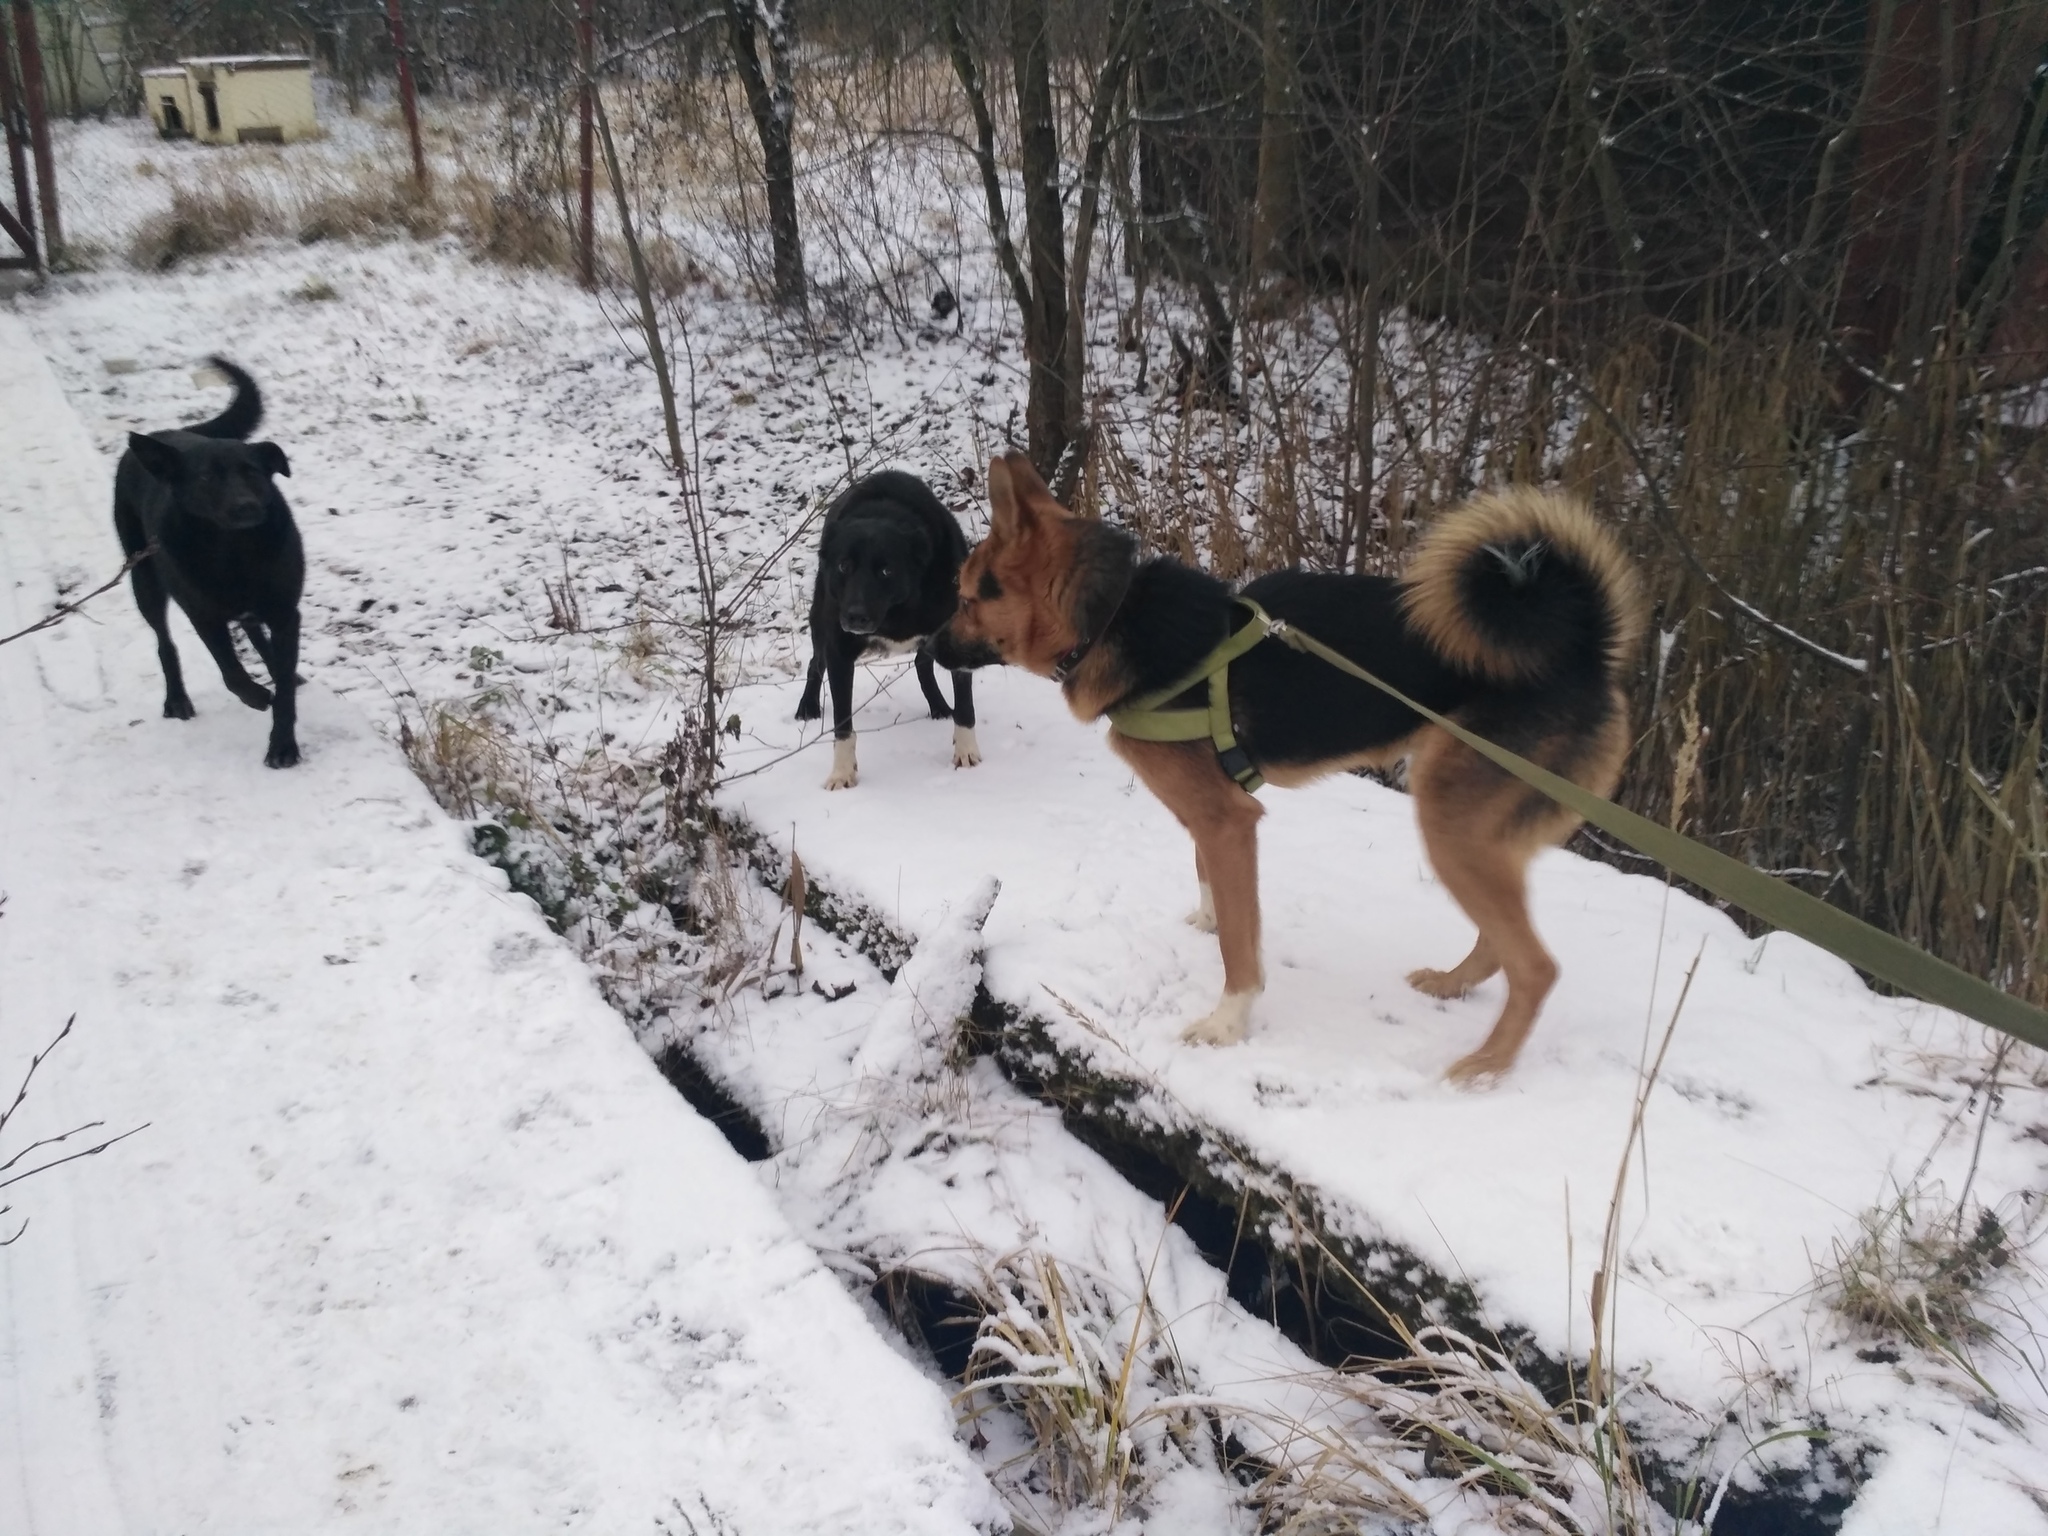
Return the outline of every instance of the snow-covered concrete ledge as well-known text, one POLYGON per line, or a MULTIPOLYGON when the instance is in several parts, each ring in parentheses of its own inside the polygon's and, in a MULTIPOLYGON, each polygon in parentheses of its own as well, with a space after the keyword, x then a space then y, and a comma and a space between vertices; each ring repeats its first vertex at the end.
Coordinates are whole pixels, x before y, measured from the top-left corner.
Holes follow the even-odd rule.
POLYGON ((1830 1264, 1861 1235, 1860 1216, 1901 1196, 1971 1198, 2000 1213, 2022 1243, 2036 1226, 2048 1076, 2033 1052, 2008 1057, 1991 1123, 1983 1124, 1984 1033, 1941 1011, 1871 993, 1848 966, 1787 935, 1750 939, 1723 913, 1652 880, 1555 852, 1535 865, 1533 912, 1564 973, 1513 1078, 1489 1092, 1459 1091, 1441 1072, 1484 1033, 1500 1003, 1497 983, 1447 1005, 1406 988, 1407 970, 1457 959, 1471 931, 1429 871, 1406 797, 1355 777, 1267 795, 1261 843, 1269 986, 1247 1044, 1221 1051, 1181 1044, 1178 1031, 1212 1003, 1221 971, 1213 940, 1180 921, 1195 897, 1189 841, 1046 682, 1003 671, 977 681, 984 764, 956 773, 909 682, 880 668, 860 716, 860 786, 825 794, 826 754, 791 722, 796 684, 740 689, 731 705, 744 727, 722 799, 771 879, 793 838, 813 885, 893 955, 925 936, 960 895, 992 876, 1003 888, 985 925, 985 987, 1010 1018, 995 1049, 1014 1079, 1060 1104, 1075 1129, 1117 1160, 1117 1140, 1238 1216, 1276 1251, 1325 1242, 1413 1322, 1452 1316, 1526 1344, 1525 1366, 1547 1384, 1589 1352, 1591 1286, 1641 1076, 1698 961, 1623 1196, 1610 1357, 1635 1388, 1642 1444, 1671 1476, 1741 1460, 1738 1481, 1833 1503, 1866 1473, 1844 1531, 2048 1530, 2034 1499, 2046 1403, 2030 1358, 2048 1334, 2048 1308, 2028 1264, 2013 1265, 1989 1301, 2009 1321, 2012 1347, 1978 1351, 1979 1382, 1946 1361, 1859 1334, 1824 1303, 1830 1264))
MULTIPOLYGON (((943 1392, 901 1357, 789 1227, 739 1157, 668 1088, 534 907, 480 861, 356 708, 315 683, 302 693, 302 768, 262 768, 263 724, 219 689, 203 652, 181 627, 199 719, 164 722, 153 648, 125 593, 110 593, 80 617, 0 653, 0 1076, 6 1089, 72 1013, 77 1029, 42 1069, 0 1155, 84 1121, 148 1128, 109 1151, 5 1191, 27 1230, 0 1254, 0 1531, 46 1536, 185 1530, 901 1532, 937 1536, 1005 1523, 957 1440, 943 1392)), ((0 311, 0 634, 119 563, 108 515, 111 476, 20 323, 0 311)))

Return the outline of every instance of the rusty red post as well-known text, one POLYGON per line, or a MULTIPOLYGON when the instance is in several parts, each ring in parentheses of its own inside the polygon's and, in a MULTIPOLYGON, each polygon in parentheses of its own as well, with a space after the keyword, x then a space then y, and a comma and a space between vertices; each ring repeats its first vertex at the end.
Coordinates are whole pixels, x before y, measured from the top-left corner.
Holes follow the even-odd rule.
POLYGON ((4 118, 4 132, 11 168, 17 217, 0 207, 0 226, 22 251, 22 257, 0 259, 0 266, 26 264, 37 269, 41 267, 25 150, 18 129, 17 107, 10 56, 8 16, 0 12, 0 118, 4 118))
MULTIPOLYGON (((402 108, 409 136, 416 184, 423 190, 427 182, 427 172, 420 133, 414 83, 409 61, 399 0, 387 0, 387 12, 391 39, 396 61, 402 108)), ((26 0, 16 0, 17 6, 26 0)))
POLYGON ((44 90, 44 76, 34 13, 29 0, 13 0, 17 42, 21 60, 21 73, 42 222, 42 245, 46 262, 54 262, 61 250, 62 239, 55 171, 50 142, 44 90))
POLYGON ((579 281, 587 290, 595 287, 594 256, 593 80, 594 58, 593 21, 595 0, 580 0, 577 27, 580 81, 579 102, 580 217, 577 256, 579 281))

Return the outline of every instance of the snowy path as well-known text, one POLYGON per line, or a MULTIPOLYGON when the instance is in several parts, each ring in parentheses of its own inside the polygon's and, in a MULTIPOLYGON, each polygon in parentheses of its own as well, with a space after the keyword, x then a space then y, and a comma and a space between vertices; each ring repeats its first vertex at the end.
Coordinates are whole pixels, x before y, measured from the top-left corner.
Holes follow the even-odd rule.
MULTIPOLYGON (((0 1075, 6 1091, 72 1012, 78 1028, 43 1070, 0 1155, 87 1119, 148 1128, 110 1151, 5 1191, 28 1229, 0 1254, 0 1531, 47 1536, 167 1531, 508 1531, 961 1532, 1000 1516, 955 1439, 943 1395, 891 1348, 784 1221, 743 1162, 671 1092, 532 905, 474 858, 388 745, 318 679, 301 694, 306 766, 286 774, 261 768, 262 723, 227 697, 188 631, 181 631, 199 719, 163 722, 154 654, 125 594, 109 593, 81 619, 0 652, 0 1075)), ((0 311, 0 626, 7 633, 116 562, 106 511, 110 473, 18 320, 0 311)))

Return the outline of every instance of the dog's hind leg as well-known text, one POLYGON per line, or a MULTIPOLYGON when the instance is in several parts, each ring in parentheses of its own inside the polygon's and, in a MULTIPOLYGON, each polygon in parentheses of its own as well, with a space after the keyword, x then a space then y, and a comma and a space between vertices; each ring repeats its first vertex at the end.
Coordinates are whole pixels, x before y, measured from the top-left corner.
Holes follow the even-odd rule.
POLYGON ((245 704, 252 709, 265 710, 271 706, 272 694, 249 676, 237 653, 226 620, 214 619, 202 623, 194 617, 194 628, 219 667, 224 684, 245 704))
POLYGON ((184 683, 180 658, 170 635, 167 619, 167 595, 159 577, 149 560, 145 559, 134 567, 131 573, 131 585, 138 608, 156 636, 159 659, 164 673, 166 690, 163 714, 166 718, 191 719, 195 712, 184 683))
MULTIPOLYGON (((241 623, 244 632, 264 662, 275 686, 280 675, 278 659, 273 649, 271 633, 260 621, 246 620, 241 623)), ((292 681, 297 685, 304 685, 305 679, 294 670, 292 681)))
POLYGON ((1186 915, 1185 921, 1202 932, 1214 934, 1217 930, 1217 920, 1212 886, 1203 861, 1199 845, 1196 847, 1196 868, 1198 880, 1198 906, 1186 915))
POLYGON ((915 653, 913 665, 915 676, 932 718, 939 719, 952 718, 954 710, 937 686, 933 660, 922 642, 915 653))
POLYGON ((950 674, 954 690, 953 716, 954 720, 954 764, 955 768, 976 766, 982 761, 976 734, 977 719, 974 706, 972 672, 964 670, 952 670, 950 674))
POLYGON ((815 720, 821 718, 821 699, 820 695, 824 672, 823 654, 814 645, 806 676, 806 683, 794 717, 800 721, 815 720))
POLYGON ((1509 994, 1491 1032, 1478 1048, 1453 1064, 1447 1075, 1462 1083, 1510 1071, 1558 974, 1558 966, 1535 933, 1526 905, 1526 866, 1537 850, 1554 840, 1549 818, 1523 816, 1528 790, 1467 749, 1442 736, 1419 752, 1412 777, 1423 838, 1438 876, 1480 932, 1472 951, 1452 972, 1415 972, 1410 982, 1435 996, 1451 995, 1448 984, 1481 980, 1496 967, 1506 973, 1509 994))
POLYGON ((1427 995, 1442 999, 1456 999, 1464 996, 1477 986, 1499 972, 1501 965, 1482 934, 1465 958, 1448 971, 1431 968, 1420 968, 1407 974, 1409 984, 1427 995))

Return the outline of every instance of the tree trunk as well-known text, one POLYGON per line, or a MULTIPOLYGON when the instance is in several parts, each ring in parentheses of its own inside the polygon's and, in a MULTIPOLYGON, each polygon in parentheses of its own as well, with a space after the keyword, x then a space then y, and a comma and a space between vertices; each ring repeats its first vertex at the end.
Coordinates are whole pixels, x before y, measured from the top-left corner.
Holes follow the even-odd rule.
POLYGON ((1263 94, 1251 254, 1255 272, 1289 273, 1300 265, 1296 242, 1301 222, 1301 192, 1298 144, 1300 131, 1297 0, 1263 0, 1262 35, 1263 94))
POLYGON ((1067 323, 1068 295, 1064 222, 1059 183, 1059 149, 1050 82, 1050 45, 1047 0, 1012 0, 1011 53, 1020 128, 1022 180, 1031 290, 1024 316, 1024 341, 1030 369, 1027 408, 1028 452, 1035 466, 1050 480, 1057 476, 1061 459, 1078 434, 1080 390, 1079 357, 1073 354, 1067 323))
POLYGON ((794 42, 793 0, 723 0, 733 52, 761 144, 773 255, 773 297, 777 304, 799 306, 806 301, 806 285, 795 191, 792 143, 793 113, 792 55, 794 42), (757 30, 765 33, 769 56, 768 70, 764 70, 757 47, 757 30))
POLYGON ((1966 268, 1967 244, 1993 193, 1997 165, 2014 143, 2048 31, 2048 8, 2002 8, 1983 0, 1874 0, 1871 49, 1866 61, 1869 121, 1861 124, 1849 209, 1850 237, 1838 317, 1849 352, 1870 367, 1880 366, 1890 354, 1918 357, 1947 322, 1966 268))

